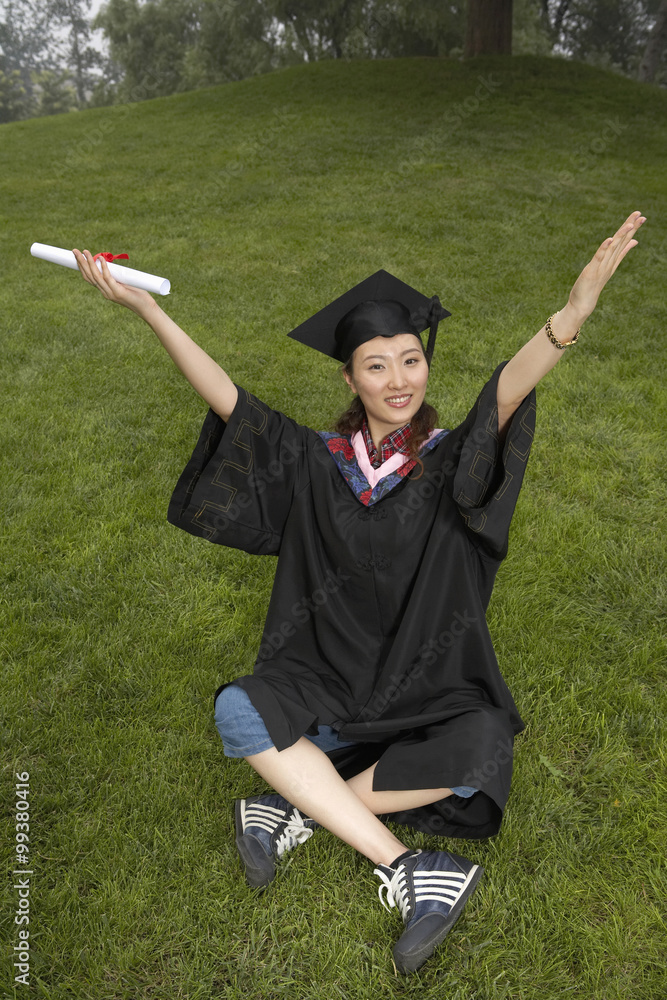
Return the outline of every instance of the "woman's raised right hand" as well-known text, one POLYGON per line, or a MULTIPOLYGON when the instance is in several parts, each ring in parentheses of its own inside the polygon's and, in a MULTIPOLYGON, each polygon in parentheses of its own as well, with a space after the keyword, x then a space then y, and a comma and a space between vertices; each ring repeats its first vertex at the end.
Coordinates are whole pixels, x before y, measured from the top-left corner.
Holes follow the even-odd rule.
POLYGON ((73 250, 80 271, 86 281, 99 289, 105 298, 111 301, 125 306, 141 316, 145 315, 147 310, 151 308, 156 304, 149 292, 119 282, 112 275, 106 261, 103 257, 98 258, 101 264, 101 271, 89 250, 73 250))

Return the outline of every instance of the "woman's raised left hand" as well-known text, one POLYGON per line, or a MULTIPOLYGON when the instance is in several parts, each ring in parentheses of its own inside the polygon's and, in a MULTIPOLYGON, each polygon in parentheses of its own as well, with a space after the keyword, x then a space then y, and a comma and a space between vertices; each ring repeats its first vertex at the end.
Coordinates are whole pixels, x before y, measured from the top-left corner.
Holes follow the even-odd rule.
POLYGON ((634 237, 640 227, 646 220, 639 211, 634 211, 614 235, 603 242, 590 262, 583 270, 574 285, 570 293, 569 302, 578 318, 578 322, 583 322, 593 311, 603 288, 625 256, 638 242, 634 237))

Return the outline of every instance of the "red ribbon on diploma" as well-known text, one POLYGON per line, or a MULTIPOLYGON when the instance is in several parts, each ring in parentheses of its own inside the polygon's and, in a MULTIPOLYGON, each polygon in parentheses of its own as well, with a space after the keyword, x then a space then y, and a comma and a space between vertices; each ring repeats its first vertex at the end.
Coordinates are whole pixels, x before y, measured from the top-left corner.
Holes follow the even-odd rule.
POLYGON ((128 253, 124 253, 115 255, 109 252, 101 252, 94 255, 93 259, 96 260, 100 257, 104 258, 106 262, 110 262, 116 259, 129 259, 128 253))

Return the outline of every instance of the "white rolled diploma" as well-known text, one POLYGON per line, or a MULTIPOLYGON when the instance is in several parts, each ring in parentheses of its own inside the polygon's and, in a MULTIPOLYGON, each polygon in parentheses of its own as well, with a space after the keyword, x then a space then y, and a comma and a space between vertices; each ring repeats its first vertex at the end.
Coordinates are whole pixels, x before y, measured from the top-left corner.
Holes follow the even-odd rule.
MULTIPOLYGON (((127 285, 149 291, 154 294, 166 295, 170 293, 170 281, 164 278, 110 262, 108 266, 113 278, 127 285)), ((33 243, 30 249, 31 254, 35 257, 73 269, 79 270, 78 263, 72 251, 39 243, 33 243)), ((101 271, 101 262, 99 259, 95 262, 101 271)))

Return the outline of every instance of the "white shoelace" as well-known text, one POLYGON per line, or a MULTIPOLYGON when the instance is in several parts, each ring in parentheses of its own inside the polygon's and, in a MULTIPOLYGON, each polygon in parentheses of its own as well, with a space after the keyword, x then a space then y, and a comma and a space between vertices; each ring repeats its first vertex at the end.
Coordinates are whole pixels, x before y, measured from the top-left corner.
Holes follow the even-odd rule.
POLYGON ((305 826, 301 815, 298 809, 294 806, 290 819, 277 839, 276 844, 276 849, 277 857, 281 858, 284 852, 291 849, 298 844, 304 843, 311 837, 314 831, 310 828, 305 826))
POLYGON ((398 907, 402 917, 405 918, 405 914, 407 910, 407 892, 405 884, 401 884, 405 877, 405 870, 401 864, 393 875, 389 877, 380 869, 376 868, 373 872, 381 878, 382 882, 378 889, 378 893, 380 901, 384 908, 389 911, 393 908, 398 907), (383 899, 383 892, 386 894, 383 899))
MULTIPOLYGON (((441 903, 449 909, 455 904, 478 867, 474 866, 467 876, 464 872, 450 871, 413 871, 413 877, 416 900, 416 905, 420 902, 433 901, 441 903)), ((378 875, 382 882, 378 890, 380 901, 387 911, 396 906, 406 921, 410 907, 409 898, 407 871, 402 863, 392 876, 388 876, 380 869, 375 869, 374 873, 378 875), (383 897, 384 891, 387 903, 383 897)))

